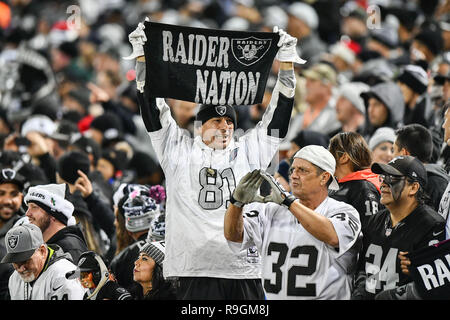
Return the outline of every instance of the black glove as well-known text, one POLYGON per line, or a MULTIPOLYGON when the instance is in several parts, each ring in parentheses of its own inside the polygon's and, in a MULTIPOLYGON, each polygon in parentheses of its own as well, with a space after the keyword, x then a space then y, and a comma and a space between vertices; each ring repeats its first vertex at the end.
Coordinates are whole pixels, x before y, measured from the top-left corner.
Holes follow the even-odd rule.
POLYGON ((261 169, 260 173, 263 178, 270 184, 271 190, 271 194, 263 198, 263 202, 273 202, 286 207, 289 208, 290 206, 297 198, 285 190, 280 183, 277 182, 275 178, 271 175, 262 170, 261 169))

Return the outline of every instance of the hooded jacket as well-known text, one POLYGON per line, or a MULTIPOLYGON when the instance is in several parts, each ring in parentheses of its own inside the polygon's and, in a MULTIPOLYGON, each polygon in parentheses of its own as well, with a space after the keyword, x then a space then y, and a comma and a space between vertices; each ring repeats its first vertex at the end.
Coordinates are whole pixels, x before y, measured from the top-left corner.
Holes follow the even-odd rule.
POLYGON ((54 244, 59 246, 65 253, 69 253, 73 262, 78 263, 79 258, 82 253, 88 250, 82 231, 80 228, 80 224, 68 226, 60 230, 51 237, 47 242, 49 244, 54 244))
MULTIPOLYGON (((395 129, 403 120, 404 116, 405 106, 403 95, 400 88, 396 83, 390 81, 388 82, 383 82, 371 87, 370 91, 365 92, 361 93, 361 97, 365 100, 366 109, 368 106, 368 102, 371 97, 375 98, 380 101, 385 105, 388 110, 388 117, 385 123, 380 126, 381 127, 385 126, 390 127, 395 129)), ((370 124, 367 113, 366 114, 366 127, 364 131, 364 137, 366 138, 367 142, 377 128, 370 124)))
POLYGON ((434 163, 426 163, 425 166, 427 172, 427 176, 428 180, 425 190, 429 198, 425 203, 432 207, 435 211, 439 211, 439 205, 450 178, 447 174, 445 170, 441 165, 434 163))
POLYGON ((69 254, 63 252, 59 246, 55 245, 48 245, 48 255, 43 270, 38 276, 37 279, 29 283, 24 282, 16 270, 9 279, 9 285, 11 300, 82 300, 86 289, 84 289, 79 281, 75 279, 71 280, 66 279, 66 273, 76 269, 69 254))
POLYGON ((333 191, 328 195, 336 200, 345 202, 353 206, 359 213, 362 226, 364 226, 370 216, 377 213, 381 208, 382 206, 380 202, 380 182, 377 174, 374 174, 369 167, 369 169, 353 172, 338 181, 339 186, 339 190, 333 191))

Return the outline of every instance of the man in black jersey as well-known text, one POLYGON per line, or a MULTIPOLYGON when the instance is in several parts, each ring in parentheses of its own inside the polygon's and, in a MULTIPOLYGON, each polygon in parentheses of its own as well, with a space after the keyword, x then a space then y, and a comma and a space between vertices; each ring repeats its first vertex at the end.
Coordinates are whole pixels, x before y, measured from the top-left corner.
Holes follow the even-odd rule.
POLYGON ((396 288, 412 281, 411 277, 401 272, 400 261, 398 257, 400 252, 411 252, 438 242, 444 239, 444 234, 445 221, 431 208, 424 204, 424 188, 427 183, 427 174, 424 165, 417 159, 411 156, 400 156, 395 158, 387 164, 376 163, 372 165, 372 172, 379 174, 381 179, 381 197, 380 202, 387 208, 370 217, 366 226, 362 229, 363 235, 363 247, 360 257, 358 270, 355 281, 355 289, 352 295, 352 299, 373 299, 383 291, 396 288))

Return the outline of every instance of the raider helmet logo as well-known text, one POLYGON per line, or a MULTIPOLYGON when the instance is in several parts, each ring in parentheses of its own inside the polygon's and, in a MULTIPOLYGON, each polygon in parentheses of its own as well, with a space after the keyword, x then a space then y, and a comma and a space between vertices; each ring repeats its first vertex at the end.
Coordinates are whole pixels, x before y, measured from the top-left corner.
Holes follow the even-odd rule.
POLYGON ((224 106, 216 106, 215 109, 217 114, 221 116, 225 115, 226 111, 226 107, 224 106))
POLYGON ((17 244, 18 244, 19 236, 17 235, 10 235, 10 237, 9 237, 7 242, 10 249, 12 249, 16 248, 17 244))
POLYGON ((232 39, 232 51, 233 55, 237 61, 246 66, 250 66, 258 61, 266 54, 269 49, 271 45, 271 39, 259 39, 252 36, 247 38, 241 39, 232 39))

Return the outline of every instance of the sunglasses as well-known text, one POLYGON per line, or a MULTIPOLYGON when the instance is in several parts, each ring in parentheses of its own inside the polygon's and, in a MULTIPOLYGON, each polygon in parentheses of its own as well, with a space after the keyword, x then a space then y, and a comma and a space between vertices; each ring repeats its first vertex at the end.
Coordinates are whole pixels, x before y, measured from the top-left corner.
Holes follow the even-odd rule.
POLYGON ((379 181, 382 183, 384 183, 390 186, 394 185, 406 179, 406 177, 402 177, 387 175, 379 175, 379 181))

